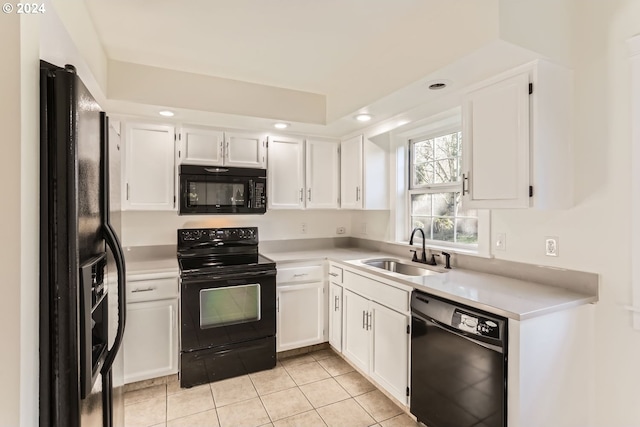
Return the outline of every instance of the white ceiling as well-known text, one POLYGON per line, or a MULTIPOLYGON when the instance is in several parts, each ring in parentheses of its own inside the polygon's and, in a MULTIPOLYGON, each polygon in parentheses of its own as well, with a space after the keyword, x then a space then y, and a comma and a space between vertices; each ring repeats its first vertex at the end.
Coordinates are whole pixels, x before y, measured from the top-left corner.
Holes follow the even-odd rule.
MULTIPOLYGON (((416 105, 422 98, 402 103, 388 101, 404 90, 401 99, 406 100, 417 86, 447 67, 499 38, 498 0, 119 0, 84 0, 109 59, 326 95, 327 126, 334 126, 333 131, 313 128, 315 133, 340 134, 365 125, 352 123, 352 115, 358 111, 367 110, 376 113, 376 119, 392 117, 416 105)), ((126 102, 120 102, 123 109, 133 110, 126 102)))

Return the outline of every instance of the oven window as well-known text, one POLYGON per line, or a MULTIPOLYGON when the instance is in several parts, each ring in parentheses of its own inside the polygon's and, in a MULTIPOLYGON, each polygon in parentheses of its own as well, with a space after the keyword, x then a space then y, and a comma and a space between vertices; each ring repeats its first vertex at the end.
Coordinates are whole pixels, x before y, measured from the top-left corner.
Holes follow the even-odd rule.
POLYGON ((201 329, 211 328, 255 321, 260 320, 260 284, 249 284, 210 289, 204 289, 200 291, 200 325, 201 329))
POLYGON ((188 181, 188 203, 190 207, 205 206, 244 206, 246 198, 245 190, 246 186, 242 183, 228 183, 197 181, 188 181))

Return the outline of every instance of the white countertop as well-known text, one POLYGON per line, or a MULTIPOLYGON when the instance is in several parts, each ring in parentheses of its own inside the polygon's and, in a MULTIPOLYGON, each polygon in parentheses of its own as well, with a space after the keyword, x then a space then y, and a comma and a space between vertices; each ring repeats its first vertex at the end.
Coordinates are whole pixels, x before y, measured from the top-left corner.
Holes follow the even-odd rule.
MULTIPOLYGON (((452 269, 446 272, 425 276, 408 276, 387 272, 378 268, 362 264, 359 260, 342 262, 348 266, 377 277, 385 279, 391 279, 405 286, 437 296, 478 308, 516 320, 524 320, 573 307, 598 301, 596 296, 578 293, 562 288, 495 275, 460 269, 452 269)), ((380 257, 379 252, 375 257, 380 257)))
MULTIPOLYGON (((298 262, 319 259, 327 259, 345 264, 370 276, 393 281, 401 287, 418 290, 481 309, 516 320, 524 320, 561 310, 597 301, 597 296, 579 293, 562 288, 490 274, 455 268, 446 272, 425 276, 408 276, 385 271, 378 268, 365 265, 359 261, 374 258, 387 258, 401 259, 396 255, 380 252, 369 251, 359 248, 352 249, 342 248, 332 248, 323 250, 267 253, 265 255, 277 262, 298 262)), ((438 271, 443 271, 443 267, 436 267, 438 271)))
POLYGON ((128 279, 143 280, 152 276, 156 278, 163 277, 177 277, 179 274, 179 268, 177 260, 177 257, 167 258, 166 257, 153 260, 137 261, 133 261, 127 260, 125 254, 126 274, 128 279))
MULTIPOLYGON (((446 272, 425 276, 408 276, 390 272, 362 264, 361 260, 385 257, 400 259, 397 255, 357 248, 328 248, 290 252, 262 252, 262 254, 279 264, 329 259, 359 271, 372 278, 391 280, 399 287, 409 290, 414 289, 484 310, 516 320, 524 320, 557 311, 597 301, 597 296, 579 293, 562 288, 490 274, 455 268, 446 272)), ((154 278, 178 276, 179 269, 176 257, 164 257, 133 262, 127 260, 127 276, 129 280, 144 280, 154 278)), ((436 269, 442 271, 442 266, 436 269)))

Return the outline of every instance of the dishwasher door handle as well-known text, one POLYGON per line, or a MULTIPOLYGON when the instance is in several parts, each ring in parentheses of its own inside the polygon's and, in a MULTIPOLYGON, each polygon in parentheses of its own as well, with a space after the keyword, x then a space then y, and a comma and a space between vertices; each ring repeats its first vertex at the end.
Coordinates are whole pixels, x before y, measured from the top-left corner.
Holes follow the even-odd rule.
POLYGON ((459 331, 454 328, 437 321, 421 313, 417 313, 416 311, 412 311, 411 313, 413 317, 415 317, 425 322, 429 323, 438 328, 462 338, 487 349, 503 354, 504 350, 502 347, 481 341, 469 336, 463 332, 459 331))

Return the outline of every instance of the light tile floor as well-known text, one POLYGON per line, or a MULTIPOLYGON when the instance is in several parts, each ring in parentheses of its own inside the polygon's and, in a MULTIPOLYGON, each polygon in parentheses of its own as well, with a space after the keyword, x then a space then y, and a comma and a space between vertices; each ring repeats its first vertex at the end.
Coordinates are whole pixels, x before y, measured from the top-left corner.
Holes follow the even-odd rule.
POLYGON ((281 360, 274 369, 181 390, 176 380, 125 393, 125 426, 130 427, 254 427, 264 426, 285 427, 299 426, 310 427, 318 426, 363 427, 371 426, 394 427, 416 427, 417 423, 330 349, 326 349, 281 360))

